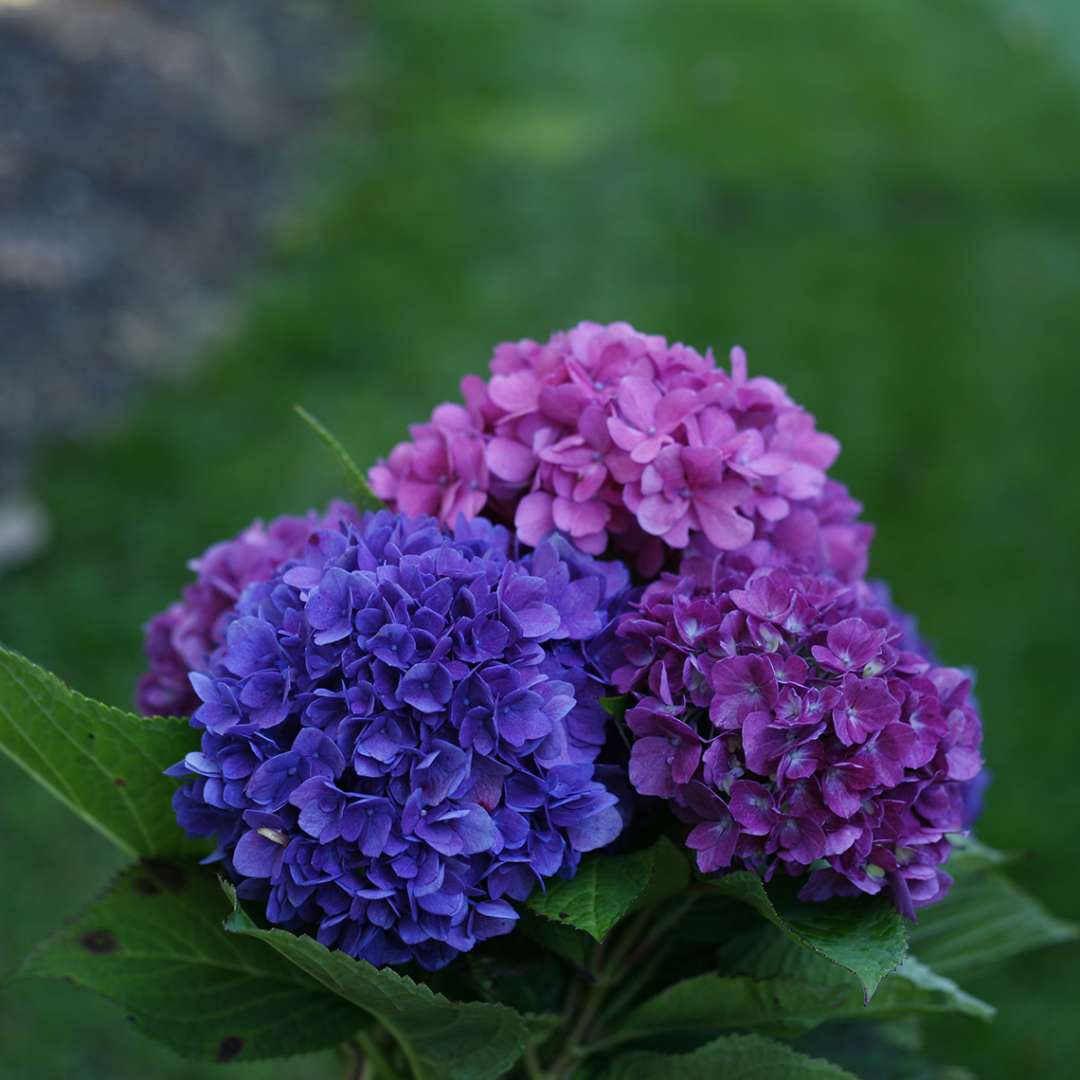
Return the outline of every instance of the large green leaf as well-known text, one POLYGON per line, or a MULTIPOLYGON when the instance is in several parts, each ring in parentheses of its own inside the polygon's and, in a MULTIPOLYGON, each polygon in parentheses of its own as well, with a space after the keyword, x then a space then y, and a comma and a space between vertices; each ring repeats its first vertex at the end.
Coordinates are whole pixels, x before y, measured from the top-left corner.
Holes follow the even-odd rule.
POLYGON ((975 1080, 973 1074, 962 1068, 932 1061, 925 1054, 918 1016, 872 1024, 860 1023, 838 1023, 824 1026, 801 1038, 796 1045, 803 1052, 812 1056, 821 1055, 861 1077, 871 1080, 975 1080))
POLYGON ((96 702, 71 690, 51 674, 0 645, 0 747, 76 813, 131 855, 181 854, 202 849, 176 826, 170 800, 177 785, 162 772, 197 746, 197 736, 184 719, 143 718, 96 702))
POLYGON ((376 510, 385 508, 383 502, 373 493, 367 478, 340 441, 315 417, 299 405, 295 405, 294 409, 297 414, 311 429, 335 457, 351 490, 352 498, 361 509, 376 510))
POLYGON ((754 1035, 723 1036, 689 1054, 673 1055, 649 1052, 630 1053, 616 1058, 604 1080, 702 1080, 707 1077, 728 1080, 850 1080, 857 1080, 852 1074, 828 1062, 806 1056, 781 1043, 754 1035))
POLYGON ((312 978, 379 1021, 399 1042, 419 1080, 493 1080, 511 1068, 523 1052, 529 1033, 522 1017, 507 1006, 482 1003, 454 1003, 404 975, 387 968, 379 969, 338 951, 330 951, 311 938, 275 929, 269 930, 258 928, 238 905, 226 922, 226 929, 262 941, 312 978))
POLYGON ((230 908, 214 873, 196 863, 180 860, 145 860, 125 870, 111 888, 73 923, 29 958, 21 975, 70 980, 121 1004, 139 1029, 188 1058, 204 1061, 242 1061, 307 1052, 338 1043, 367 1023, 366 1016, 259 943, 226 933, 221 925, 230 908))
POLYGON ((1057 918, 1046 911, 1040 903, 1022 891, 1001 872, 980 857, 950 860, 949 870, 956 875, 956 883, 943 901, 920 911, 911 940, 913 950, 919 958, 940 972, 950 975, 960 974, 994 964, 1022 952, 1075 939, 1078 933, 1077 926, 1057 918))
POLYGON ((836 899, 821 904, 802 904, 789 900, 774 903, 760 879, 752 873, 742 871, 707 880, 708 884, 720 894, 750 905, 798 944, 855 975, 862 987, 865 1000, 869 1001, 883 978, 900 965, 907 952, 906 932, 901 917, 885 898, 836 899))
POLYGON ((910 958, 886 978, 870 1005, 865 1004, 856 982, 833 966, 836 976, 830 975, 828 963, 819 962, 816 973, 825 977, 816 981, 808 969, 806 978, 784 977, 761 978, 749 975, 701 974, 670 986, 632 1012, 620 1028, 620 1039, 633 1040, 676 1033, 710 1036, 719 1032, 754 1029, 788 1036, 801 1034, 824 1022, 839 1020, 875 1020, 912 1013, 958 1012, 988 1020, 994 1015, 991 1007, 960 990, 955 984, 910 958))
POLYGON ((737 936, 727 943, 718 956, 719 967, 725 974, 744 975, 759 980, 787 980, 811 986, 833 996, 839 990, 837 1010, 856 1019, 881 1019, 890 1016, 915 1012, 958 1012, 988 1021, 995 1013, 991 1006, 968 994, 951 981, 909 955, 894 972, 886 976, 872 1000, 867 1004, 858 992, 851 973, 796 943, 787 935, 773 926, 763 926, 758 930, 737 936))
POLYGON ((626 855, 610 855, 600 852, 585 857, 573 879, 557 882, 531 898, 528 906, 534 911, 552 920, 586 932, 597 941, 603 941, 617 923, 640 904, 657 902, 683 889, 689 879, 689 864, 668 839, 662 838, 649 848, 626 855))

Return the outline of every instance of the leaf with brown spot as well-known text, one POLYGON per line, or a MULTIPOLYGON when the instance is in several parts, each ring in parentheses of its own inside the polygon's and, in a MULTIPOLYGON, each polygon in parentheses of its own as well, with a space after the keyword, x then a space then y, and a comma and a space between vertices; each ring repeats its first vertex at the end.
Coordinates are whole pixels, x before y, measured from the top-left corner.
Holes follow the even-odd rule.
POLYGON ((184 890, 187 884, 188 876, 187 868, 178 861, 149 857, 142 860, 139 865, 146 875, 161 888, 169 892, 178 893, 184 890))
POLYGON ((244 1061, 309 1052, 339 1043, 366 1024, 367 1016, 258 942, 223 931, 222 923, 230 908, 211 869, 175 860, 151 859, 132 865, 79 919, 29 958, 21 975, 70 981, 108 997, 132 1015, 137 1028, 188 1058, 205 1062, 244 1061))
POLYGON ((117 947, 116 937, 108 929, 95 929, 83 933, 79 938, 79 944, 90 953, 103 954, 114 952, 117 947))
POLYGON ((216 1057, 216 1061, 223 1063, 233 1060, 242 1050, 245 1044, 245 1039, 234 1035, 225 1037, 218 1046, 216 1057))

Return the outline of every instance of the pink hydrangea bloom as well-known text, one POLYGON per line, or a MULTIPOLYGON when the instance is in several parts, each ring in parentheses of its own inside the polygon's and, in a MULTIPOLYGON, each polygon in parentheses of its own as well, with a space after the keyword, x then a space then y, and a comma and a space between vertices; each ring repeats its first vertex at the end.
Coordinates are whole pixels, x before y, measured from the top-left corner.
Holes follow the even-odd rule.
POLYGON ((587 553, 600 554, 611 544, 635 557, 640 572, 653 575, 676 549, 707 557, 709 552, 750 549, 757 562, 775 545, 787 560, 809 561, 849 579, 862 573, 870 529, 854 522, 859 507, 826 475, 840 448, 834 437, 817 431, 813 416, 792 401, 779 383, 764 377, 748 377, 744 351, 732 349, 730 373, 716 366, 712 356, 619 323, 606 326, 585 322, 541 344, 531 340, 500 344, 494 351, 488 381, 471 375, 461 384, 465 405, 440 405, 428 423, 411 426, 411 437, 371 470, 370 480, 377 494, 403 513, 430 513, 446 523, 463 513, 513 523, 520 540, 534 546, 558 531, 587 553))
POLYGON ((340 521, 359 521, 357 511, 347 504, 334 501, 323 515, 311 510, 304 516, 282 516, 266 524, 257 520, 232 539, 217 543, 188 564, 197 580, 184 588, 182 599, 152 618, 145 628, 145 649, 150 668, 139 680, 136 692, 136 707, 145 715, 190 715, 200 703, 188 680, 189 673, 206 669, 211 653, 224 642, 222 619, 235 605, 246 586, 266 580, 286 561, 300 556, 310 536, 318 530, 335 528, 340 521))

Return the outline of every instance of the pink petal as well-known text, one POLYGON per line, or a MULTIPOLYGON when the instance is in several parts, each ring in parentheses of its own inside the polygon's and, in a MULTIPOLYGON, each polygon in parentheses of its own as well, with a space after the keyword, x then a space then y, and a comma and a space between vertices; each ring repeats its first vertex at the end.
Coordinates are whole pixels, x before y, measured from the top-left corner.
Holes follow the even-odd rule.
POLYGON ((525 496, 518 505, 515 515, 515 527, 519 538, 528 545, 535 547, 554 532, 555 528, 552 511, 553 499, 551 495, 545 492, 534 492, 525 496))
POLYGON ((451 403, 445 403, 436 407, 432 414, 432 423, 441 433, 461 433, 473 430, 472 418, 464 407, 451 403))
POLYGON ((450 456, 452 468, 455 474, 466 482, 486 487, 488 478, 485 466, 485 447, 480 437, 459 437, 454 439, 450 447, 450 456))
POLYGON ((607 420, 607 428, 612 440, 617 446, 626 451, 631 452, 645 437, 642 432, 630 426, 617 417, 612 417, 607 420))
POLYGON ((672 391, 665 395, 657 407, 655 415, 655 421, 658 431, 671 431, 688 416, 699 408, 701 403, 700 395, 696 391, 686 388, 672 391))
POLYGON ((688 513, 677 522, 663 537, 663 542, 672 548, 681 549, 688 547, 690 537, 690 531, 692 523, 691 515, 688 513))
POLYGON ((489 396, 495 404, 508 413, 515 414, 533 411, 538 407, 541 385, 531 371, 519 371, 511 374, 493 376, 488 387, 489 396))
POLYGON ((576 503, 569 499, 555 498, 553 505, 553 521, 558 528, 576 538, 596 533, 604 529, 610 519, 611 511, 607 505, 596 501, 585 503, 576 503))
POLYGON ((672 438, 664 433, 640 441, 633 449, 630 454, 631 460, 642 465, 651 463, 665 446, 673 442, 672 438))
MULTIPOLYGON (((723 456, 720 450, 708 447, 683 447, 678 450, 679 462, 688 484, 695 490, 709 490, 718 488, 725 470, 723 456)), ((657 461, 657 465, 668 456, 666 451, 657 461)))
POLYGON ((824 473, 816 467, 802 463, 794 463, 790 469, 778 478, 777 487, 780 494, 790 499, 799 500, 813 498, 821 494, 824 487, 825 479, 824 473))
POLYGON ((604 553, 608 544, 608 534, 606 529, 598 532, 574 538, 574 543, 579 549, 587 554, 598 556, 604 553))
POLYGON ((494 474, 502 479, 515 483, 525 483, 530 479, 538 461, 529 447, 509 438, 496 437, 487 445, 485 454, 488 467, 494 474))
POLYGON ((424 434, 415 444, 410 464, 414 478, 430 482, 441 482, 439 478, 444 478, 449 471, 449 462, 444 439, 440 435, 424 434))
POLYGON ((581 435, 591 448, 597 451, 604 452, 611 448, 611 441, 606 421, 605 409, 597 405, 591 405, 582 412, 578 425, 578 429, 581 435))
POLYGON ((788 501, 779 496, 764 496, 755 501, 755 508, 765 520, 772 522, 781 521, 788 515, 789 507, 788 501))
POLYGON ((747 373, 748 369, 746 353, 741 346, 734 346, 730 352, 730 359, 732 379, 737 385, 741 385, 747 381, 747 373))
POLYGON ((555 387, 544 387, 539 396, 539 407, 544 415, 559 424, 582 426, 583 412, 590 400, 589 394, 584 388, 572 382, 555 387))
POLYGON ((656 424, 656 409, 662 397, 662 393, 651 380, 635 376, 627 376, 620 381, 618 393, 618 404, 623 415, 627 421, 642 432, 646 432, 656 424))
POLYGON ((386 464, 377 464, 369 469, 368 476, 368 481, 375 494, 380 498, 386 500, 392 500, 396 494, 398 483, 398 478, 386 464))
POLYGON ((484 413, 490 406, 486 381, 477 375, 467 375, 461 380, 460 389, 468 411, 479 423, 484 413))
POLYGON ((483 508, 486 503, 487 495, 485 491, 474 488, 463 482, 459 482, 452 485, 443 496, 441 508, 441 520, 447 523, 455 523, 461 514, 468 519, 475 517, 483 508))
MULTIPOLYGON (((645 470, 642 476, 642 491, 649 496, 664 490, 679 490, 688 482, 688 474, 684 466, 683 454, 694 454, 695 451, 674 446, 670 446, 665 448, 645 470)), ((715 451, 708 451, 713 457, 709 460, 715 460, 715 451)))
POLYGON ((714 447, 721 446, 732 438, 736 433, 735 423, 728 411, 711 405, 695 417, 697 429, 699 433, 702 445, 714 447))
POLYGON ((637 520, 646 533, 656 536, 664 536, 685 516, 689 507, 688 500, 680 498, 668 499, 662 495, 657 494, 644 497, 637 511, 637 520))
POLYGON ((577 502, 582 502, 592 499, 602 487, 607 477, 607 471, 602 463, 597 462, 583 470, 578 481, 573 490, 572 498, 577 502))
POLYGON ((632 461, 624 451, 612 449, 605 457, 605 463, 613 478, 620 484, 629 484, 636 483, 642 476, 644 467, 632 461))
POLYGON ((561 440, 538 451, 538 455, 542 461, 561 466, 576 469, 585 466, 593 457, 594 451, 583 443, 582 439, 575 435, 561 440))
POLYGON ((790 470, 793 464, 792 460, 785 454, 769 452, 758 456, 751 463, 753 471, 760 476, 777 476, 790 470))
POLYGON ((441 485, 408 481, 404 481, 399 486, 397 494, 397 507, 400 512, 410 516, 431 515, 435 517, 439 512, 443 491, 441 485))
POLYGON ((700 499, 696 499, 694 505, 701 527, 710 542, 719 550, 733 550, 747 543, 754 537, 754 524, 727 506, 700 499))

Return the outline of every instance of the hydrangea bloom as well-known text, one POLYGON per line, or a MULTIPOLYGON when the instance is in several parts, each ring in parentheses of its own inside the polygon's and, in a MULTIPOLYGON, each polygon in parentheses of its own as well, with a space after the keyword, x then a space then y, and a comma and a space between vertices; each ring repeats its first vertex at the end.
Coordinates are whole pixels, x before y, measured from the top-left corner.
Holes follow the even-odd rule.
POLYGON ((613 675, 619 690, 633 694, 627 722, 633 736, 630 781, 640 794, 671 799, 676 813, 692 826, 687 840, 703 872, 747 867, 768 879, 779 869, 790 875, 810 874, 799 895, 808 900, 888 890, 905 916, 942 896, 951 879, 939 868, 950 852, 949 836, 966 828, 971 783, 981 773, 981 722, 970 696, 970 679, 959 670, 937 666, 910 648, 911 628, 870 586, 776 567, 754 568, 744 560, 716 559, 707 574, 663 578, 646 589, 637 611, 622 616, 616 633, 625 641, 626 664, 613 675))
POLYGON ((816 431, 814 419, 768 377, 748 378, 744 353, 733 349, 730 374, 691 348, 638 332, 627 324, 581 324, 541 345, 529 339, 497 346, 489 381, 470 375, 461 383, 465 405, 441 404, 428 423, 411 427, 412 441, 401 444, 370 472, 374 491, 403 512, 437 515, 444 522, 481 513, 514 524, 519 539, 534 546, 558 530, 586 553, 601 554, 613 538, 620 549, 633 554, 643 575, 654 575, 671 549, 684 549, 698 536, 714 550, 734 551, 756 541, 817 562, 854 579, 864 565, 870 530, 853 522, 859 507, 825 477, 840 448, 834 437, 816 431))
POLYGON ((146 715, 189 716, 200 703, 189 682, 189 673, 204 669, 213 650, 223 643, 223 620, 248 584, 267 580, 282 563, 298 555, 314 529, 333 527, 339 519, 355 516, 355 510, 343 503, 334 502, 322 516, 313 511, 305 516, 282 516, 265 525, 258 520, 234 538, 216 544, 188 564, 197 580, 184 589, 182 599, 151 619, 145 628, 145 649, 150 669, 140 678, 136 692, 136 707, 146 715))
POLYGON ((510 931, 518 915, 509 900, 524 900, 544 878, 573 875, 582 853, 612 842, 623 826, 614 784, 597 760, 605 740, 606 718, 587 649, 628 583, 622 565, 597 563, 557 537, 521 559, 512 558, 509 532, 484 521, 460 521, 452 535, 430 518, 407 518, 385 511, 311 536, 302 555, 246 591, 227 617, 224 643, 192 682, 202 702, 191 722, 203 731, 201 748, 170 771, 188 780, 175 797, 178 821, 193 834, 218 833, 218 851, 243 897, 265 902, 269 922, 316 935, 319 941, 381 966, 415 960, 434 970, 481 940, 510 931))

